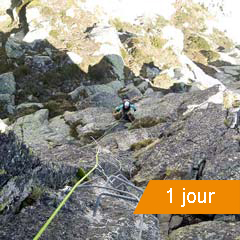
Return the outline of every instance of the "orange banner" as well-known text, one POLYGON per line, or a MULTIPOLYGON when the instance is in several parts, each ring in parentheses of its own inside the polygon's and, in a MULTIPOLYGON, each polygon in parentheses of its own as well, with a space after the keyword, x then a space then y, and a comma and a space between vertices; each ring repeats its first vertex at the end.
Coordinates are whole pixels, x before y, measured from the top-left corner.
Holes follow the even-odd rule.
POLYGON ((240 180, 151 180, 148 184, 133 214, 240 214, 240 180))

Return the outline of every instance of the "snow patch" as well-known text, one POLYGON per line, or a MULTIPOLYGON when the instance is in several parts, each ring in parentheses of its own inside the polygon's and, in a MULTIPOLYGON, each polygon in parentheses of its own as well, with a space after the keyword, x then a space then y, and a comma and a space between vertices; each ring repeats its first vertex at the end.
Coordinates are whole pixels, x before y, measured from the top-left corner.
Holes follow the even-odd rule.
POLYGON ((67 52, 67 54, 72 61, 73 63, 77 64, 81 64, 83 60, 83 58, 77 54, 73 52, 67 52))
POLYGON ((175 0, 162 1, 150 0, 146 1, 142 0, 101 0, 103 1, 95 0, 88 0, 84 3, 79 1, 78 5, 83 9, 89 11, 93 13, 99 13, 102 17, 109 18, 118 18, 123 21, 130 22, 134 22, 138 16, 152 17, 155 15, 160 15, 166 18, 166 19, 170 19, 172 15, 175 11, 173 4, 175 0))

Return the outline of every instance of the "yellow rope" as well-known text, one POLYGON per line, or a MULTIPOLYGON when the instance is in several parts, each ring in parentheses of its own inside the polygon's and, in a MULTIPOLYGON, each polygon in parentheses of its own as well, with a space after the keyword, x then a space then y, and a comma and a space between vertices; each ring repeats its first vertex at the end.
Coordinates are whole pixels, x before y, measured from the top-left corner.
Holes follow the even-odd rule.
POLYGON ((99 161, 98 157, 99 153, 99 149, 97 149, 96 158, 96 163, 94 167, 82 178, 76 183, 69 193, 68 193, 49 218, 41 228, 37 234, 34 238, 34 240, 38 240, 46 229, 51 222, 59 211, 63 206, 78 186, 79 184, 83 182, 83 180, 87 178, 98 166, 99 161))

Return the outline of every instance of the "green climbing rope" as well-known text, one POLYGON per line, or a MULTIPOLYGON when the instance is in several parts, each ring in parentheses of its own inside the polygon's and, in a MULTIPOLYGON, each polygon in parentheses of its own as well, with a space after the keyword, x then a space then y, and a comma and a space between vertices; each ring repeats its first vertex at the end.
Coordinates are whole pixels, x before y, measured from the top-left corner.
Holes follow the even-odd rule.
POLYGON ((41 228, 37 234, 34 238, 34 240, 38 240, 56 215, 60 210, 78 186, 79 184, 83 182, 83 180, 87 178, 98 166, 99 161, 98 157, 99 153, 99 149, 97 149, 96 156, 96 163, 94 167, 82 178, 77 182, 71 190, 62 201, 58 206, 56 209, 45 223, 41 228))

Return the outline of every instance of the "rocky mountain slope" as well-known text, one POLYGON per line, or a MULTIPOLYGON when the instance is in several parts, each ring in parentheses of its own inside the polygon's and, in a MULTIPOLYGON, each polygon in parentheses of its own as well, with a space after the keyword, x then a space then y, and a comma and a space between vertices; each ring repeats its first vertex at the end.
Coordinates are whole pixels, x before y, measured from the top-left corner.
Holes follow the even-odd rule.
POLYGON ((223 179, 239 179, 240 140, 237 131, 226 126, 226 115, 228 111, 236 111, 236 103, 239 99, 240 53, 239 42, 221 22, 220 16, 230 19, 232 12, 226 6, 226 1, 161 1, 161 5, 153 1, 116 1, 74 0, 63 1, 55 0, 12 1, 18 4, 11 14, 11 0, 3 0, 0 6, 0 239, 32 239, 73 186, 95 165, 97 149, 99 152, 99 167, 76 190, 43 234, 41 239, 150 239, 154 240, 177 239, 220 239, 237 240, 240 236, 240 215, 133 215, 137 202, 150 179, 191 179, 200 180, 223 179), (134 123, 117 122, 111 114, 124 96, 135 102, 137 109, 134 123))

